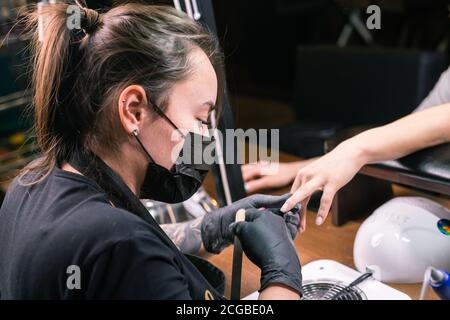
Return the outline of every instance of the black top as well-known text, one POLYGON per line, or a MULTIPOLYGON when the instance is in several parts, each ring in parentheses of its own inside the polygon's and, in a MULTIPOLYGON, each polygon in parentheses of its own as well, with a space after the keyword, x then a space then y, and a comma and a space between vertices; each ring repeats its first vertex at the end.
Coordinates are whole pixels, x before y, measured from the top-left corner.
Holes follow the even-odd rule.
POLYGON ((156 224, 152 224, 125 210, 112 206, 103 190, 94 182, 86 177, 55 168, 49 177, 42 182, 31 186, 22 186, 16 179, 9 188, 0 211, 0 299, 198 299, 221 298, 193 265, 175 246, 156 224), (81 288, 77 290, 76 283, 80 279, 81 288))

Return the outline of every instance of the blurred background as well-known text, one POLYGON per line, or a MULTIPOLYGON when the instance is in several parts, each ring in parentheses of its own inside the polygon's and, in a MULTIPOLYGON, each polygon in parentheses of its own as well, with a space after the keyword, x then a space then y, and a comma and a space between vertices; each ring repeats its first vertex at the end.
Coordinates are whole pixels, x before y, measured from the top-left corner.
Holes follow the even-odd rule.
MULTIPOLYGON (((280 128, 280 145, 283 151, 301 157, 312 157, 323 153, 323 142, 344 128, 386 123, 406 114, 415 109, 432 88, 441 73, 448 67, 450 26, 448 0, 269 0, 261 1, 213 0, 219 36, 225 52, 228 87, 236 126, 243 128, 280 128), (381 7, 381 30, 367 30, 366 22, 370 15, 365 11, 371 3, 381 7)), ((21 35, 20 27, 13 29, 19 8, 35 1, 19 0, 0 0, 0 181, 5 182, 36 154, 33 150, 33 140, 28 131, 31 122, 25 111, 31 100, 27 89, 29 68, 26 42, 21 35)), ((108 0, 87 1, 94 8, 108 0)), ((169 1, 147 1, 151 3, 172 3, 169 1)))

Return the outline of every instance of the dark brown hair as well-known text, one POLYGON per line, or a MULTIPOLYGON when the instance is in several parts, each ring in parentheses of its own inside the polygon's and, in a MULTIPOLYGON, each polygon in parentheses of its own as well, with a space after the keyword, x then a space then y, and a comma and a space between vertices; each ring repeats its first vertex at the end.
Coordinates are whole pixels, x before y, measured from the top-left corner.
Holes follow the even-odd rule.
POLYGON ((114 106, 121 91, 128 85, 135 84, 143 86, 149 98, 163 107, 171 88, 175 83, 188 77, 191 71, 189 55, 194 48, 199 48, 205 52, 215 69, 218 77, 219 87, 217 106, 221 105, 224 87, 223 81, 220 77, 222 65, 222 55, 216 38, 200 25, 185 14, 167 6, 157 6, 132 3, 118 6, 104 13, 99 13, 81 6, 81 29, 71 28, 68 23, 69 12, 73 9, 68 3, 46 4, 25 17, 28 29, 32 31, 33 71, 32 82, 33 94, 34 132, 42 158, 30 164, 22 171, 22 175, 31 171, 35 173, 30 183, 35 183, 45 178, 55 167, 70 159, 73 154, 82 148, 93 150, 116 150, 120 140, 127 138, 120 128, 117 110, 114 106), (39 23, 43 27, 40 40, 38 29, 39 23))

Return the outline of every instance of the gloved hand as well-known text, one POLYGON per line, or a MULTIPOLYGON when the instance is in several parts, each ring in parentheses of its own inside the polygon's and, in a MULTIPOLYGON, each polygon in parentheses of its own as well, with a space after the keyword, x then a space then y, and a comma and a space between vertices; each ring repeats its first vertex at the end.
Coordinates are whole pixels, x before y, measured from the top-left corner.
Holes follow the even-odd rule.
POLYGON ((299 210, 297 206, 285 214, 278 210, 284 202, 290 197, 290 193, 282 196, 276 196, 257 194, 239 200, 228 206, 219 209, 211 213, 205 215, 202 222, 201 229, 202 241, 207 252, 214 253, 219 253, 229 245, 233 243, 234 236, 228 227, 235 221, 236 212, 240 209, 250 209, 269 208, 272 212, 277 213, 284 217, 286 223, 293 239, 296 235, 300 224, 299 210))
POLYGON ((261 269, 261 286, 259 291, 264 290, 269 284, 282 284, 287 286, 296 291, 302 296, 302 282, 301 265, 284 219, 280 216, 268 211, 263 211, 252 209, 246 210, 245 222, 236 222, 230 225, 230 229, 240 240, 244 252, 251 261, 261 269))

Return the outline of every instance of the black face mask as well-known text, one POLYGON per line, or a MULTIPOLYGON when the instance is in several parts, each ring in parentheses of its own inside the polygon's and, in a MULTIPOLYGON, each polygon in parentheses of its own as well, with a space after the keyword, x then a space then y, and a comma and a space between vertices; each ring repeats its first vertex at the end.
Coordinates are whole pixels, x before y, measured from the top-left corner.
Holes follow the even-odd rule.
POLYGON ((139 196, 142 199, 152 199, 158 201, 169 203, 177 203, 182 202, 192 197, 201 186, 209 170, 211 165, 204 162, 204 154, 205 150, 212 153, 214 148, 214 139, 194 133, 183 134, 173 122, 154 104, 153 105, 159 114, 176 130, 184 137, 184 142, 183 147, 173 168, 169 170, 159 165, 155 162, 138 137, 138 133, 136 130, 132 133, 150 160, 146 172, 139 196))

